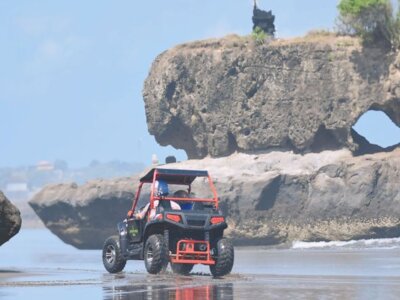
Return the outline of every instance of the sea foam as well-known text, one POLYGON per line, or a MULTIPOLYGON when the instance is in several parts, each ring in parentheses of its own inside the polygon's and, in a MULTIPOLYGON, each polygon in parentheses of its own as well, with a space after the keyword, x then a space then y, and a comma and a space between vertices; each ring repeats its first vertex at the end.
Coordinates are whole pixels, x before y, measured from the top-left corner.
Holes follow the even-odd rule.
POLYGON ((359 240, 341 241, 319 242, 312 242, 294 241, 292 244, 292 249, 318 249, 325 248, 323 249, 342 248, 351 248, 349 249, 358 248, 381 249, 393 249, 400 248, 400 238, 385 238, 381 239, 367 239, 359 240))

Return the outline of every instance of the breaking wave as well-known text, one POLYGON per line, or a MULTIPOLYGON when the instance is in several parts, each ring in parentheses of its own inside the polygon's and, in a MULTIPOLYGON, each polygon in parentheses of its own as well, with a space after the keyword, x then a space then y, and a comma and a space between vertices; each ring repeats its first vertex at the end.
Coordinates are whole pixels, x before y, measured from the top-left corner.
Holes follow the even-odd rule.
POLYGON ((393 249, 400 248, 400 238, 383 238, 381 239, 369 239, 359 240, 341 241, 319 242, 312 242, 294 241, 292 244, 292 249, 327 249, 342 248, 357 249, 361 248, 366 249, 364 248, 371 249, 393 249))

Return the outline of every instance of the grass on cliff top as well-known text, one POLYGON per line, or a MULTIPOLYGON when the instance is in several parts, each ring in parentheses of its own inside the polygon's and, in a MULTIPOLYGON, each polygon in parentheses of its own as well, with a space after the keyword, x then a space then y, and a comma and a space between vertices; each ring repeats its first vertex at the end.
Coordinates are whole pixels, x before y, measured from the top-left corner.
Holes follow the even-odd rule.
POLYGON ((301 37, 288 38, 282 39, 278 38, 274 39, 270 39, 263 44, 257 44, 253 37, 251 35, 241 36, 234 34, 228 35, 222 38, 215 38, 204 40, 195 41, 177 46, 176 48, 181 49, 210 48, 208 49, 234 48, 238 47, 240 48, 255 47, 284 46, 297 45, 310 43, 314 44, 327 45, 339 47, 360 47, 361 43, 361 39, 354 37, 337 35, 337 33, 325 30, 313 30, 301 37))
POLYGON ((361 40, 356 37, 346 36, 340 35, 334 32, 325 30, 313 30, 309 32, 304 36, 285 39, 277 39, 271 42, 271 45, 277 46, 286 45, 302 44, 306 43, 323 44, 327 44, 332 46, 345 47, 359 47, 361 44, 361 40))
POLYGON ((221 38, 214 38, 202 40, 193 41, 191 42, 178 45, 176 48, 184 48, 188 49, 199 48, 208 48, 217 49, 223 47, 240 47, 245 45, 253 41, 253 39, 250 35, 248 36, 240 36, 236 34, 230 34, 221 38))

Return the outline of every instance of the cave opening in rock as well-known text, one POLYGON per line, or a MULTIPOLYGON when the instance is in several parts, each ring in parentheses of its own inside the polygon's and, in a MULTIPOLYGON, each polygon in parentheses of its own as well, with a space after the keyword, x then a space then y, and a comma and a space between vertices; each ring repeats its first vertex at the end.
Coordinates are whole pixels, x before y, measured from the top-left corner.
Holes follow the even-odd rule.
POLYGON ((400 145, 400 129, 389 117, 384 111, 372 109, 365 113, 360 117, 352 128, 352 136, 355 143, 358 144, 358 150, 354 153, 360 155, 364 154, 390 151, 400 145))
POLYGON ((320 152, 324 150, 336 150, 340 148, 341 144, 337 137, 339 135, 340 137, 340 130, 329 130, 323 125, 321 125, 315 135, 313 143, 310 146, 311 151, 314 152, 320 152))

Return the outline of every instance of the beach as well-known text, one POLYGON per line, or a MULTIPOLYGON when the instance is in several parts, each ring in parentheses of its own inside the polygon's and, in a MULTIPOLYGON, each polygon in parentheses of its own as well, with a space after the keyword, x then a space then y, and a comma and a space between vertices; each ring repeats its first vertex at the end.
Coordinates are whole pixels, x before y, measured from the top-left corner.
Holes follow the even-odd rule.
POLYGON ((74 298, 101 299, 343 299, 397 299, 400 292, 400 239, 371 240, 358 242, 308 243, 299 242, 287 247, 236 247, 235 252, 235 264, 231 274, 219 279, 212 278, 206 266, 196 266, 188 277, 175 275, 168 269, 166 274, 158 275, 150 275, 146 272, 143 261, 129 261, 123 273, 113 275, 106 272, 103 267, 99 250, 78 250, 64 243, 45 229, 24 229, 14 239, 0 248, 0 299, 7 299, 35 299, 70 299, 74 298))

